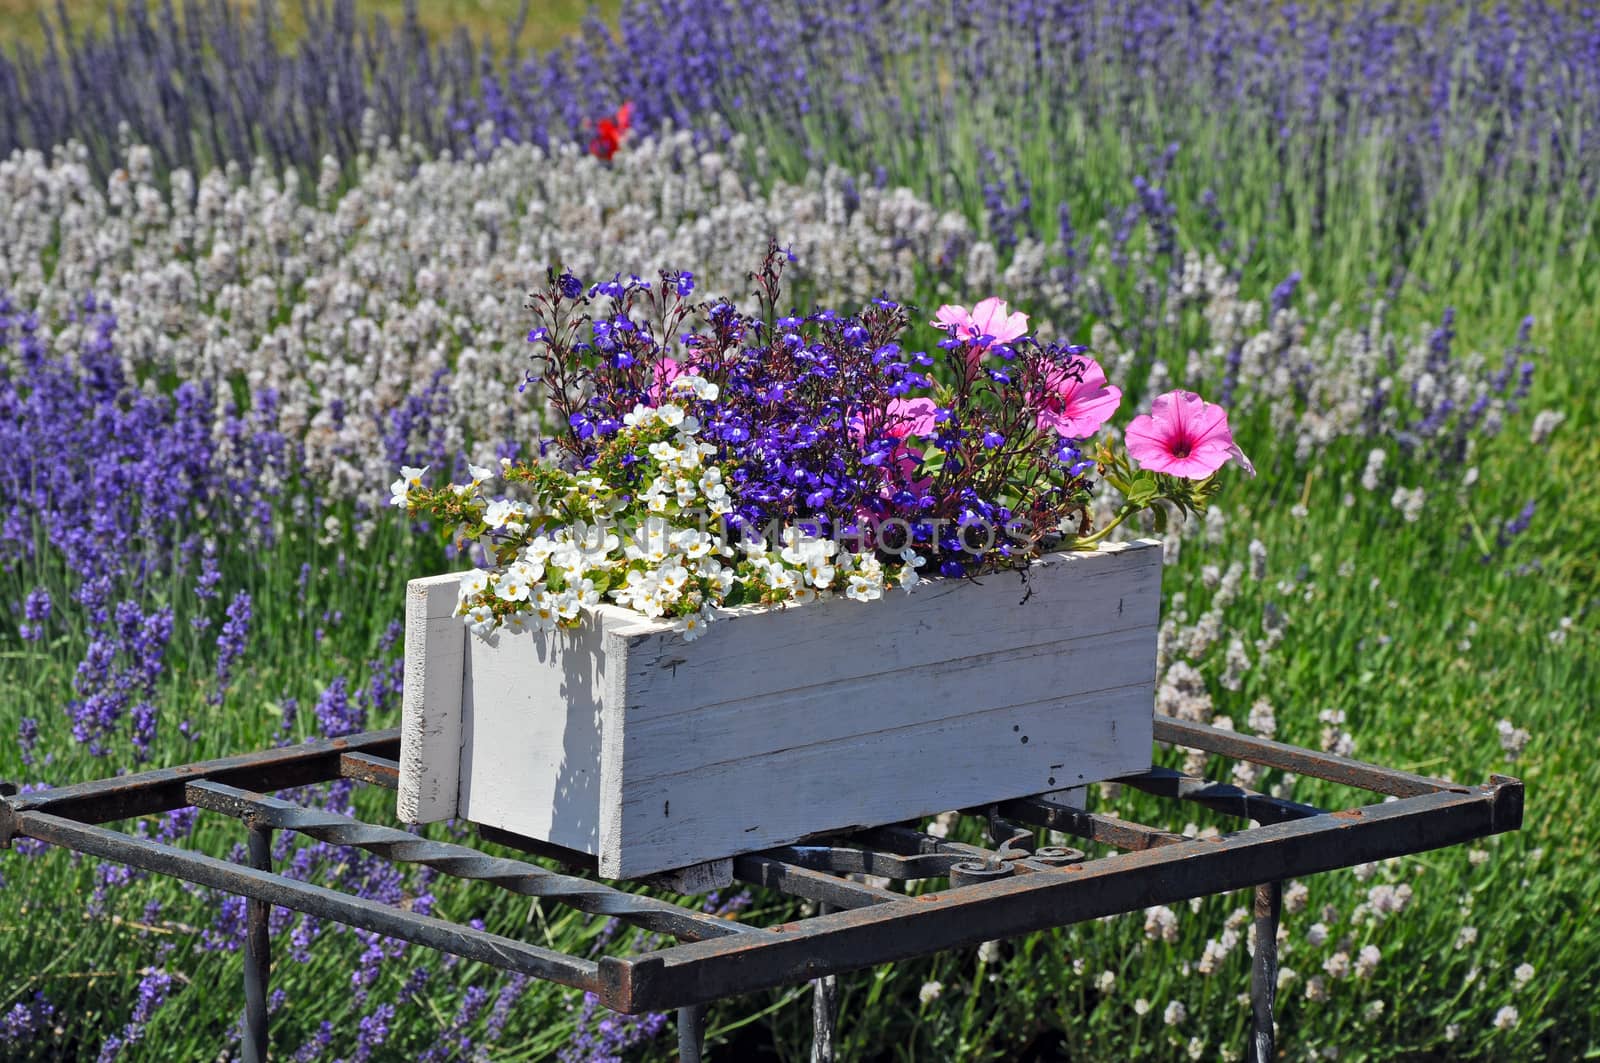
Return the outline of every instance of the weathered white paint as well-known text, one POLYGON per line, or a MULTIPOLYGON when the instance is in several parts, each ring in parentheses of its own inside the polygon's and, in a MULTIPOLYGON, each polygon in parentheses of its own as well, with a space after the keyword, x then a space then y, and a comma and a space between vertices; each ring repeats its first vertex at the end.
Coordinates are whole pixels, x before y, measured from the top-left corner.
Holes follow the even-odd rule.
POLYGON ((649 876, 642 880, 648 885, 686 895, 702 894, 729 888, 734 880, 732 858, 723 858, 649 876))
POLYGON ((401 813, 412 791, 439 792, 453 769, 426 759, 452 755, 441 715, 457 712, 459 815, 598 856, 603 875, 635 877, 751 851, 852 825, 888 822, 1105 779, 1149 767, 1161 562, 1160 544, 1149 540, 1041 560, 1027 573, 928 584, 872 604, 836 599, 791 609, 742 610, 690 644, 664 623, 606 606, 581 631, 466 639, 454 678, 458 693, 434 696, 436 673, 431 640, 422 704, 406 701, 407 728, 429 738, 421 758, 403 757, 401 813), (413 710, 428 726, 412 727, 413 710))
POLYGON ((407 591, 400 783, 397 812, 404 822, 428 823, 452 818, 457 814, 463 713, 461 704, 466 632, 461 620, 453 615, 458 600, 459 576, 448 575, 410 581, 407 591))

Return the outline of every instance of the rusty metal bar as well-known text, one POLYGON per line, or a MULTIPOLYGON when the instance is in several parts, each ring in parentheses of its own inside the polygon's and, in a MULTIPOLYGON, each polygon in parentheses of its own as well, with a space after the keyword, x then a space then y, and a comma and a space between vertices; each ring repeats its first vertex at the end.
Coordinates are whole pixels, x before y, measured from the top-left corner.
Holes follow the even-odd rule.
POLYGON ((1141 851, 1155 847, 1188 841, 1183 835, 1146 826, 1136 822, 1094 813, 1033 796, 1000 804, 1002 814, 1013 819, 1069 834, 1084 840, 1127 851, 1141 851))
POLYGON ((399 909, 201 854, 43 812, 22 810, 13 817, 18 834, 94 856, 340 922, 510 971, 601 993, 601 967, 594 962, 431 917, 399 909))
POLYGON ((1348 811, 1263 826, 1233 834, 1109 856, 1099 860, 825 916, 777 928, 781 933, 680 945, 619 964, 616 992, 602 995, 604 1005, 622 1011, 661 1010, 809 980, 818 977, 1190 898, 1446 846, 1521 826, 1522 784, 1509 781, 1473 788, 1468 793, 1438 792, 1348 811))
POLYGON ((397 760, 365 753, 347 752, 339 758, 339 776, 392 790, 398 790, 400 766, 397 760))
POLYGON ((187 806, 184 789, 189 783, 204 779, 252 790, 277 790, 339 778, 341 756, 347 752, 362 752, 382 756, 398 756, 399 730, 389 729, 341 738, 322 740, 270 750, 39 791, 10 799, 11 807, 17 811, 47 812, 84 823, 95 824, 170 811, 187 806))
MULTIPOLYGON (((246 1000, 242 1053, 245 1063, 266 1063, 268 1048, 267 1015, 271 960, 269 935, 270 903, 256 898, 248 898, 246 905, 246 931, 244 945, 244 987, 246 1000)), ((271 828, 251 825, 248 831, 248 854, 251 868, 259 871, 271 872, 271 828)))
POLYGON ((404 830, 368 824, 343 815, 326 813, 207 780, 189 784, 186 797, 194 806, 231 815, 249 824, 293 831, 333 844, 364 849, 399 863, 420 863, 457 878, 485 881, 518 895, 549 899, 587 913, 615 917, 650 930, 691 941, 727 935, 755 933, 754 929, 734 921, 705 915, 653 897, 621 891, 598 882, 563 875, 523 861, 488 856, 465 846, 427 840, 404 830))
POLYGON ((734 858, 734 875, 740 881, 843 909, 850 909, 903 900, 902 894, 801 866, 777 858, 769 853, 744 855, 734 858))
POLYGON ((1235 785, 1198 778, 1160 767, 1134 775, 1120 777, 1117 782, 1158 796, 1171 797, 1193 802, 1222 813, 1267 824, 1272 824, 1325 815, 1326 811, 1318 807, 1268 796, 1235 785))
POLYGON ((1251 1037, 1247 1053, 1248 1063, 1273 1063, 1275 1056, 1275 1003, 1278 969, 1278 953, 1277 936, 1282 911, 1282 881, 1276 880, 1256 886, 1253 900, 1253 917, 1255 933, 1255 953, 1252 960, 1252 973, 1250 994, 1252 1011, 1251 1037))
POLYGON ((1460 784, 1307 749, 1268 739, 1165 716, 1156 715, 1154 723, 1154 736, 1157 741, 1188 747, 1386 795, 1404 797, 1443 791, 1462 793, 1470 789, 1460 784))
MULTIPOLYGON (((923 864, 927 869, 912 877, 950 876, 952 885, 962 885, 1006 876, 1014 873, 1051 870, 1064 864, 1080 861, 1084 855, 1081 851, 1051 847, 1035 848, 1031 827, 1023 828, 1004 822, 998 850, 941 838, 904 826, 888 826, 859 831, 850 836, 852 840, 902 855, 907 865, 923 864)), ((1000 821, 989 815, 991 833, 1000 821)))

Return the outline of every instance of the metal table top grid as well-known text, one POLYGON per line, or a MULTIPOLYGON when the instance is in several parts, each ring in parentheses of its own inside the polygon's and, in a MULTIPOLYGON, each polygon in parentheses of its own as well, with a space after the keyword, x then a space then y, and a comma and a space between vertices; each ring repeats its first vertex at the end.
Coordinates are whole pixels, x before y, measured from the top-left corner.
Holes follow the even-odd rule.
MULTIPOLYGON (((276 791, 343 778, 392 789, 398 784, 398 731, 380 731, 0 798, 0 846, 24 836, 248 897, 246 1042, 265 1058, 266 915, 275 904, 597 994, 604 1007, 631 1013, 679 1008, 686 1055, 699 1056, 694 1032, 708 1002, 767 988, 817 982, 856 969, 1220 892, 1256 887, 1256 916, 1274 942, 1283 880, 1458 843, 1521 827, 1522 784, 1500 775, 1481 785, 1461 785, 1184 721, 1157 717, 1156 740, 1382 795, 1382 801, 1332 811, 1161 768, 1116 780, 1125 787, 1243 821, 1242 829, 1198 839, 1064 802, 1046 794, 964 812, 981 816, 993 849, 947 840, 905 825, 872 826, 733 859, 732 875, 741 882, 817 903, 817 915, 765 928, 718 917, 658 896, 613 887, 593 876, 592 858, 487 829, 484 838, 562 861, 566 872, 267 796, 276 791), (423 864, 443 873, 627 923, 673 941, 662 949, 627 957, 581 957, 276 875, 270 868, 270 838, 278 830, 366 850, 394 862, 423 864), (190 806, 238 818, 248 830, 250 867, 138 837, 103 824, 190 806), (1037 845, 1039 831, 1058 831, 1090 850, 1037 845)), ((1257 949, 1252 1058, 1269 1058, 1275 945, 1257 949)))

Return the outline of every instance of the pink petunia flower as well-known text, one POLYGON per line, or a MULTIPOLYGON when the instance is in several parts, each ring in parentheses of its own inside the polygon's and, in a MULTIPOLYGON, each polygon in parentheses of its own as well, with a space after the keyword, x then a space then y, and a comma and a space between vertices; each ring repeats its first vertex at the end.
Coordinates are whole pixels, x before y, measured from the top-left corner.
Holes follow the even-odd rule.
POLYGON ((1052 366, 1045 372, 1046 395, 1036 398, 1040 408, 1036 416, 1037 427, 1041 430, 1052 429, 1061 437, 1067 439, 1084 439, 1094 434, 1115 412, 1120 404, 1122 393, 1120 389, 1107 383, 1104 371, 1093 359, 1081 359, 1088 364, 1080 376, 1068 371, 1068 367, 1052 366))
MULTIPOLYGON (((939 407, 932 399, 924 397, 910 399, 896 398, 890 400, 885 408, 885 415, 879 428, 885 435, 897 440, 903 440, 909 436, 930 436, 936 433, 938 423, 937 414, 939 407)), ((849 426, 852 439, 859 443, 865 441, 868 433, 865 418, 858 413, 853 415, 849 426)))
POLYGON ((1028 316, 1021 312, 1008 313, 1008 304, 997 297, 990 297, 977 304, 969 315, 964 307, 951 304, 942 305, 931 323, 942 328, 955 338, 969 344, 965 354, 969 378, 975 377, 982 359, 991 343, 1007 343, 1026 335, 1028 316))
POLYGON ((942 305, 931 323, 942 328, 955 338, 973 344, 977 351, 969 354, 968 360, 974 367, 982 351, 992 343, 1008 343, 1027 334, 1028 316, 1021 312, 1008 313, 1008 304, 997 297, 990 297, 978 303, 969 314, 964 307, 951 304, 942 305))
POLYGON ((892 399, 887 406, 888 419, 884 428, 887 434, 899 440, 909 436, 932 436, 937 428, 936 414, 938 407, 932 399, 921 397, 912 399, 892 399))
POLYGON ((1129 454, 1145 469, 1196 480, 1206 478, 1231 459, 1236 459, 1252 477, 1255 473, 1253 466, 1233 439, 1225 409, 1207 402, 1195 393, 1175 389, 1153 400, 1151 414, 1137 416, 1126 429, 1125 441, 1129 454))
POLYGON ((885 486, 881 492, 883 497, 890 497, 897 489, 905 489, 918 496, 926 494, 934 480, 929 476, 918 479, 915 475, 920 466, 924 456, 923 452, 902 442, 896 445, 884 467, 885 486))

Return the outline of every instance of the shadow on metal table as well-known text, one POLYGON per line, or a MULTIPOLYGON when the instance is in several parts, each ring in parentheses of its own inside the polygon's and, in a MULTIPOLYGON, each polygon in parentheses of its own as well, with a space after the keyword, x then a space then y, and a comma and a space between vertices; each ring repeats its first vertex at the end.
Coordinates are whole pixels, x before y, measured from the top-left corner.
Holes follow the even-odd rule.
POLYGON ((342 777, 393 789, 398 783, 398 730, 379 731, 30 793, 0 792, 0 845, 25 837, 247 897, 244 1058, 266 1059, 270 907, 278 905, 596 994, 605 1007, 631 1013, 677 1008, 680 1057, 694 1063, 702 1058, 706 1004, 757 990, 813 983, 814 1063, 832 1060, 840 973, 1215 893, 1254 888, 1255 951, 1252 964, 1249 1060, 1274 1059, 1274 1001, 1282 883, 1287 879, 1429 850, 1521 828, 1523 788, 1518 780, 1494 775, 1485 785, 1462 785, 1161 716, 1154 735, 1159 741, 1384 795, 1381 802, 1331 811, 1160 768, 1115 780, 1125 786, 1247 821, 1239 831, 1195 839, 1075 806, 1059 794, 1018 799, 964 813, 983 817, 993 849, 948 841, 903 825, 879 826, 749 855, 651 881, 661 889, 700 892, 738 881, 815 902, 818 915, 763 928, 705 914, 662 898, 613 888, 593 876, 591 858, 484 828, 484 838, 562 861, 570 873, 279 800, 267 793, 342 777), (564 905, 674 938, 676 944, 645 955, 591 960, 288 878, 271 871, 271 836, 285 830, 564 905), (249 867, 106 828, 102 824, 191 806, 235 817, 247 828, 249 867), (1036 845, 1039 830, 1057 831, 1108 852, 1094 858, 1075 848, 1036 845), (908 895, 891 887, 932 878, 949 886, 908 895), (861 879, 889 879, 890 889, 861 879))

